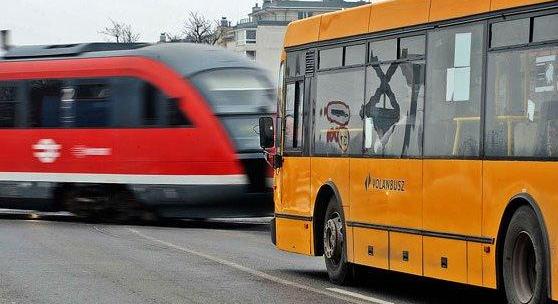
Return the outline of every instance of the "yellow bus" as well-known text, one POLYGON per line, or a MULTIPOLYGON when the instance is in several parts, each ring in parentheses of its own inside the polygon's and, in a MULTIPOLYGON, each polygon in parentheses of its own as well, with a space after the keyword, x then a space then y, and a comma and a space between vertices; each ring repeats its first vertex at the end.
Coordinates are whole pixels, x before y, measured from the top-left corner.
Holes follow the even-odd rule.
POLYGON ((391 0, 292 22, 286 34, 281 77, 279 114, 274 132, 271 118, 261 120, 263 147, 273 146, 273 131, 278 139, 275 160, 275 218, 272 224, 273 241, 280 250, 324 257, 331 282, 342 284, 349 281, 356 265, 361 265, 472 285, 505 290, 509 303, 543 303, 558 299, 558 125, 558 1, 530 0, 391 0))

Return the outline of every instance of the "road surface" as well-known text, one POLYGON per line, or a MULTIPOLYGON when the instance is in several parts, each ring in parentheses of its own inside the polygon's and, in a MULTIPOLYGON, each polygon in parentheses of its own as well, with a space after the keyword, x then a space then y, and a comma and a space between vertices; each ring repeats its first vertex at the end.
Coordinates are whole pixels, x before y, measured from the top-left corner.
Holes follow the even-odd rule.
POLYGON ((419 303, 503 303, 498 294, 493 291, 409 276, 375 271, 369 273, 358 287, 339 287, 328 282, 322 258, 305 257, 277 251, 270 242, 268 228, 264 220, 182 221, 157 225, 145 225, 135 226, 81 223, 68 214, 38 215, 23 213, 0 213, 0 303, 236 303, 374 303, 378 304, 419 303))

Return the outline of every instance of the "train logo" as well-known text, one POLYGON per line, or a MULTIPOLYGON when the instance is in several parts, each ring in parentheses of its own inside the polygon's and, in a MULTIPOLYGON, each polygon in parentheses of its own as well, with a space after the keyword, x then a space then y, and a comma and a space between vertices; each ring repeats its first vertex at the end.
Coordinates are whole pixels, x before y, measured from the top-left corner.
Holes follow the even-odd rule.
POLYGON ((34 152, 33 155, 41 162, 47 164, 54 163, 60 156, 61 145, 57 144, 53 139, 41 139, 36 144, 32 146, 34 152))

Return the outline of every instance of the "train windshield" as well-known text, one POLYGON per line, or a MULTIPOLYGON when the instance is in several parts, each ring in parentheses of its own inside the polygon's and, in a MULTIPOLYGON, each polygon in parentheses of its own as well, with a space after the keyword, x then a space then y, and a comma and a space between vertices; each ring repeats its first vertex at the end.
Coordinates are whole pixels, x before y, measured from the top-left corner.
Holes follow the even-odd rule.
POLYGON ((217 114, 234 113, 243 113, 274 112, 275 94, 273 86, 270 80, 261 71, 250 69, 222 69, 205 72, 194 77, 194 82, 201 88, 217 114))

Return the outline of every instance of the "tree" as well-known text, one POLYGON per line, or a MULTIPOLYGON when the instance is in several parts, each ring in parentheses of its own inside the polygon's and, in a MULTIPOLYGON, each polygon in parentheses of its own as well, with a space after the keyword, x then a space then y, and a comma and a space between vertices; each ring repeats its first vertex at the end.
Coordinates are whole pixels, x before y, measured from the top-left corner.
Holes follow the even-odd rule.
POLYGON ((207 44, 214 45, 222 38, 223 32, 220 28, 218 21, 212 21, 201 15, 197 12, 190 12, 188 17, 184 24, 183 32, 186 41, 194 43, 207 44))
POLYGON ((141 39, 141 34, 137 33, 132 29, 131 25, 113 20, 114 19, 109 19, 111 24, 103 29, 100 33, 106 36, 110 39, 114 39, 116 43, 132 43, 137 42, 141 39))

